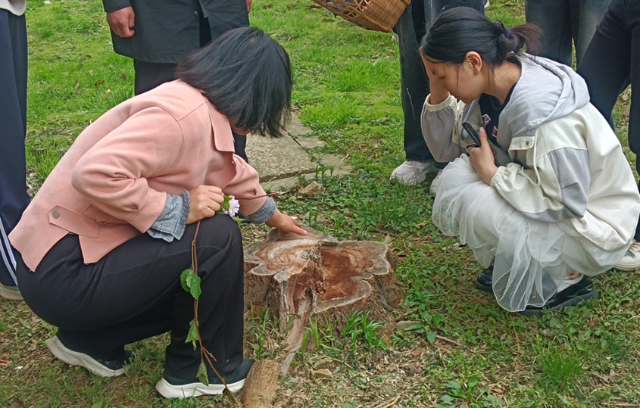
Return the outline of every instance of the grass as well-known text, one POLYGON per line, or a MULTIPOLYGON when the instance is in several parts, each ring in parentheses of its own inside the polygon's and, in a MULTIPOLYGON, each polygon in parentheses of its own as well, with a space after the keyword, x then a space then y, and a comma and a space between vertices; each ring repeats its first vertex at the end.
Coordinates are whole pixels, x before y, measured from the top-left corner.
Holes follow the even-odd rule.
MULTIPOLYGON (((363 31, 304 0, 255 0, 250 21, 280 41, 291 55, 295 78, 293 101, 298 115, 327 145, 320 150, 349 156, 348 162, 358 171, 344 178, 320 177, 325 192, 309 199, 292 192, 280 198, 278 206, 314 227, 340 238, 386 241, 399 262, 396 273, 408 290, 396 314, 405 330, 381 326, 364 315, 354 315, 343 328, 320 317, 312 319, 304 345, 287 377, 281 379, 276 407, 381 407, 396 400, 394 407, 589 407, 638 405, 640 398, 640 278, 636 274, 608 273, 594 279, 601 296, 582 307, 527 319, 501 310, 491 296, 473 289, 473 281, 481 269, 467 248, 440 234, 431 222, 432 197, 428 195, 428 183, 413 188, 387 182, 389 173, 403 161, 398 49, 390 34, 363 31), (311 371, 329 369, 332 379, 312 378, 311 371)), ((27 13, 30 50, 29 99, 27 147, 30 187, 35 191, 83 128, 113 106, 133 95, 132 62, 113 53, 101 1, 53 0, 49 3, 29 1, 27 13)), ((43 344, 56 330, 33 315, 23 303, 0 302, 0 361, 0 406, 7 407, 18 399, 28 407, 205 407, 230 405, 220 398, 203 398, 180 401, 163 401, 152 388, 162 375, 166 335, 131 345, 139 358, 124 378, 103 379, 59 362, 50 355, 43 344)), ((281 354, 284 336, 270 311, 248 305, 245 323, 246 355, 259 358, 275 358, 281 354)), ((523 21, 524 0, 492 0, 488 13, 509 26, 523 21)), ((627 148, 628 91, 614 110, 620 139, 631 162, 636 158, 627 148)), ((243 227, 247 242, 263 237, 265 227, 243 227)))

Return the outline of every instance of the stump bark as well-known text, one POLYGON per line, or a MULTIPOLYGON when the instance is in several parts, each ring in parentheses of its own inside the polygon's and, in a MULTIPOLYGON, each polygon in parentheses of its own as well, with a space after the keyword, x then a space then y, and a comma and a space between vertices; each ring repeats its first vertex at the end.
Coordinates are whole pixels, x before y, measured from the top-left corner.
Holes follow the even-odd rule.
POLYGON ((388 260, 389 250, 384 243, 365 241, 338 241, 329 235, 304 226, 309 233, 306 237, 271 229, 265 241, 245 247, 245 301, 257 306, 266 306, 280 318, 280 327, 282 331, 290 322, 289 317, 296 317, 287 335, 287 354, 281 372, 286 372, 293 357, 300 346, 303 333, 311 315, 323 314, 333 322, 344 323, 353 311, 368 311, 374 320, 393 323, 391 309, 398 305, 403 295, 403 291, 388 260))

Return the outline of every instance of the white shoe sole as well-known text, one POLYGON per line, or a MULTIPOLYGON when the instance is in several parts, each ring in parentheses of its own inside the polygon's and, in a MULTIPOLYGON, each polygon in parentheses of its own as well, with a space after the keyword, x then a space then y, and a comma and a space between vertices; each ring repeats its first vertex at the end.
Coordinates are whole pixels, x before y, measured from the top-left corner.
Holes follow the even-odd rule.
POLYGON ((7 289, 4 285, 0 284, 0 297, 1 297, 8 300, 15 300, 19 301, 24 299, 23 298, 20 292, 15 290, 7 289))
POLYGON ((115 371, 104 366, 89 356, 85 354, 73 351, 64 346, 56 336, 55 336, 45 341, 45 343, 49 350, 60 360, 70 365, 83 367, 93 373, 102 377, 112 377, 121 375, 125 373, 126 367, 115 371))
MULTIPOLYGON (((207 386, 200 382, 183 385, 172 385, 163 378, 156 384, 156 389, 164 398, 177 398, 181 399, 191 397, 196 397, 206 395, 221 395, 224 391, 224 385, 214 384, 207 386)), ((236 382, 231 384, 227 384, 227 386, 231 392, 238 392, 244 387, 245 379, 236 382)))

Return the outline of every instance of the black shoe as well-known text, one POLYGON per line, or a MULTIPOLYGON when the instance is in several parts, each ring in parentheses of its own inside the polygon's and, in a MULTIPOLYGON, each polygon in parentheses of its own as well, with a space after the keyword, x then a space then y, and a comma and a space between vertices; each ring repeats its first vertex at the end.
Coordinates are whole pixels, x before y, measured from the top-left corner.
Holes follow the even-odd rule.
POLYGON ((493 266, 491 266, 484 270, 483 270, 474 283, 475 287, 483 291, 489 292, 493 292, 492 285, 493 266))
POLYGON ((45 341, 46 345, 55 356, 62 361, 70 365, 83 367, 93 373, 103 377, 109 377, 118 376, 125 373, 128 364, 136 357, 131 351, 126 350, 121 358, 114 360, 108 360, 97 358, 81 352, 73 350, 67 346, 56 336, 45 341))
MULTIPOLYGON (((162 379, 156 385, 156 389, 164 398, 178 398, 195 397, 203 395, 217 395, 222 394, 224 390, 224 386, 217 376, 209 376, 209 386, 205 385, 197 379, 185 380, 174 377, 164 374, 162 379)), ((240 365, 232 372, 225 374, 221 374, 231 392, 236 392, 243 388, 247 376, 254 363, 253 359, 244 359, 240 365)))
POLYGON ((525 316, 538 316, 542 315, 543 310, 558 311, 566 307, 574 306, 588 299, 598 299, 598 293, 589 277, 584 276, 581 281, 568 287, 552 296, 543 307, 538 307, 528 306, 525 310, 518 313, 525 316))

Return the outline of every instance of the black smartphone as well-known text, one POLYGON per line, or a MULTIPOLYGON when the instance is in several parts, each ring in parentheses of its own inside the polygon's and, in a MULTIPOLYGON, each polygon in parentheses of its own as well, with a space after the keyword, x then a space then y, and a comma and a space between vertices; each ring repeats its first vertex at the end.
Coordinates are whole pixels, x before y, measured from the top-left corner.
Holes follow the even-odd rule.
POLYGON ((472 125, 467 122, 463 122, 462 125, 463 128, 469 135, 474 142, 476 147, 480 147, 481 146, 480 139, 478 134, 472 126, 472 125))

